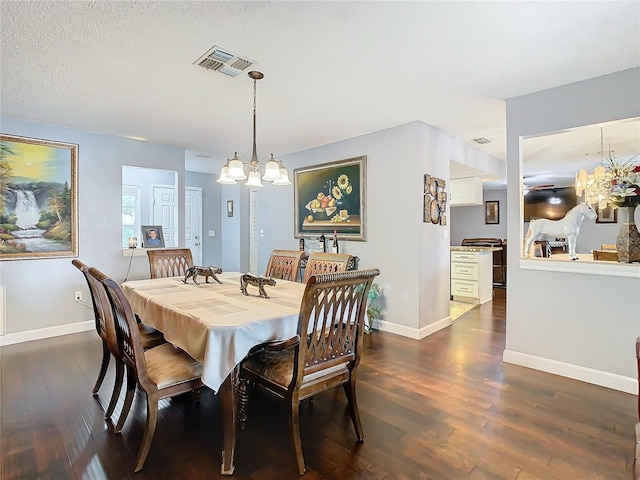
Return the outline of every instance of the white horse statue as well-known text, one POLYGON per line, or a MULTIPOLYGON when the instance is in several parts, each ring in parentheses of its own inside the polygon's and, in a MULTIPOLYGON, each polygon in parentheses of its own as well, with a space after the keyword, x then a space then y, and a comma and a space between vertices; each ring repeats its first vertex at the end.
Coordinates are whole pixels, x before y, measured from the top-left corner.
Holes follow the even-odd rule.
POLYGON ((529 256, 530 248, 534 241, 542 239, 544 236, 559 237, 565 237, 568 245, 568 252, 571 260, 577 260, 576 249, 576 243, 580 228, 584 217, 594 220, 597 215, 594 209, 588 203, 582 203, 574 207, 566 214, 564 218, 559 220, 535 219, 530 221, 525 249, 525 256, 529 256))

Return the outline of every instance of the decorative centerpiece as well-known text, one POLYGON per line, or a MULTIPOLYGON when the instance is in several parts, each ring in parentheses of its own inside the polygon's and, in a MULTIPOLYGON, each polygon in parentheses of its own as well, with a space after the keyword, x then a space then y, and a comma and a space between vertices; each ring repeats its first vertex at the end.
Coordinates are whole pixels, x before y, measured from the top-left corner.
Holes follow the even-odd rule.
POLYGON ((199 284, 196 280, 198 275, 205 276, 205 283, 209 283, 209 277, 211 277, 217 282, 221 284, 222 282, 218 279, 216 275, 223 273, 222 268, 210 266, 206 267, 200 266, 192 266, 187 269, 183 283, 187 283, 188 278, 193 278, 193 282, 197 285, 199 284))
POLYGON ((599 166, 589 175, 586 170, 581 170, 576 176, 576 189, 578 196, 584 192, 586 201, 593 204, 597 203, 600 209, 610 205, 614 208, 620 208, 624 214, 620 231, 616 239, 616 246, 618 253, 618 261, 623 263, 640 262, 640 233, 635 223, 634 214, 636 208, 640 203, 640 167, 639 154, 624 160, 615 159, 609 151, 609 158, 603 158, 599 166))
POLYGON ((250 285, 258 287, 259 292, 259 296, 263 297, 267 299, 270 298, 267 294, 264 288, 266 286, 275 286, 276 282, 272 277, 258 276, 250 273, 246 273, 241 276, 241 281, 240 288, 242 293, 247 296, 249 295, 247 291, 247 286, 250 285))

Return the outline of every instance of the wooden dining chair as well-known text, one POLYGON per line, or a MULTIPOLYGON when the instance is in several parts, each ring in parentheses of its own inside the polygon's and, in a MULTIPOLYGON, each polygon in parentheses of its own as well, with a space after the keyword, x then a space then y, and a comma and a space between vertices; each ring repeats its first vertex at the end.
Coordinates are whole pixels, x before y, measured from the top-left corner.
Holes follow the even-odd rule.
POLYGON ((638 419, 639 421, 635 423, 635 442, 634 453, 633 476, 633 480, 640 480, 640 337, 636 337, 636 355, 637 367, 638 395, 637 399, 638 419))
MULTIPOLYGON (((118 284, 110 278, 102 278, 101 283, 105 288, 110 301, 115 322, 115 328, 122 361, 127 369, 127 379, 126 394, 120 418, 115 428, 116 434, 121 431, 131 406, 137 386, 146 394, 146 419, 143 437, 134 472, 142 470, 152 442, 156 427, 158 414, 158 402, 162 399, 171 397, 202 388, 202 364, 194 359, 185 352, 167 343, 145 351, 142 345, 134 314, 126 297, 118 284)), ((90 274, 96 276, 94 269, 90 269, 90 274)))
POLYGON ((343 272, 347 270, 352 259, 352 256, 348 254, 339 254, 318 252, 314 252, 309 255, 306 265, 303 279, 303 283, 307 283, 308 279, 313 275, 331 273, 343 272))
POLYGON ((185 276, 186 270, 190 267, 194 265, 191 250, 187 248, 172 248, 168 249, 148 249, 147 253, 149 261, 150 273, 151 279, 181 276, 185 276))
MULTIPOLYGON (((99 292, 100 284, 96 285, 89 273, 89 267, 78 259, 73 259, 72 264, 81 271, 88 285, 93 307, 94 313, 96 331, 101 339, 103 352, 102 359, 97 379, 92 392, 93 395, 97 395, 106 374, 111 357, 117 358, 119 353, 113 353, 117 348, 117 344, 115 334, 115 327, 112 325, 108 325, 107 310, 110 306, 106 298, 100 298, 99 292)), ((152 348, 165 342, 163 334, 159 331, 147 325, 140 323, 138 325, 144 349, 152 348)), ((118 387, 118 394, 120 390, 118 387)))
POLYGON ((640 337, 637 337, 636 342, 636 354, 637 368, 636 373, 637 371, 638 391, 637 402, 638 418, 639 422, 640 420, 640 337))
POLYGON ((269 259, 266 269, 265 276, 277 279, 287 280, 296 282, 298 281, 299 269, 301 260, 304 254, 304 251, 294 250, 273 250, 269 259))
POLYGON ((356 374, 362 346, 367 295, 374 278, 379 274, 379 269, 369 269, 319 275, 313 275, 308 279, 299 314, 297 335, 289 340, 262 345, 260 350, 251 354, 241 363, 240 378, 242 382, 248 381, 263 388, 286 401, 289 409, 289 427, 300 476, 305 472, 305 467, 300 437, 299 416, 299 402, 323 391, 342 385, 348 401, 348 408, 358 442, 362 442, 364 437, 356 399, 356 374))
MULTIPOLYGON (((77 259, 71 262, 81 270, 88 284, 96 318, 96 324, 100 325, 100 331, 104 332, 103 343, 103 359, 97 382, 92 394, 96 395, 104 378, 110 357, 114 357, 115 369, 115 377, 114 386, 108 406, 105 412, 105 418, 110 419, 118 400, 123 383, 125 367, 121 360, 121 353, 116 334, 114 321, 110 303, 105 290, 100 281, 105 275, 97 269, 93 268, 93 274, 90 273, 90 268, 77 259), (105 361, 104 347, 106 344, 108 354, 105 361)), ((162 333, 145 324, 137 323, 143 348, 148 349, 162 344, 166 342, 162 333)))

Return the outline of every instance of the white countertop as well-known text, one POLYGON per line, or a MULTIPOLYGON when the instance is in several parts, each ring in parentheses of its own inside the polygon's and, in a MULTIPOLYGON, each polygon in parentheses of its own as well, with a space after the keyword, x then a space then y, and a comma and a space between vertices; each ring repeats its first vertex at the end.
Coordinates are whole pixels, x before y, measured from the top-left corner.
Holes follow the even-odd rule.
POLYGON ((450 246, 451 251, 456 251, 479 252, 501 251, 503 247, 493 247, 473 246, 450 246))

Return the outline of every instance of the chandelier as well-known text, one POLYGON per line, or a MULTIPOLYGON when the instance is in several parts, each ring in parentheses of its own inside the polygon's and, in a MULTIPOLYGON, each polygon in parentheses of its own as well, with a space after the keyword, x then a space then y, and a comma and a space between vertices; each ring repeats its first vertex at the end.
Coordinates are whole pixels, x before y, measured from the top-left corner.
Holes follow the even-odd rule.
POLYGON ((243 162, 242 156, 235 152, 233 158, 227 160, 220 172, 217 182, 223 184, 236 184, 238 180, 248 180, 244 185, 255 188, 261 188, 263 185, 261 180, 273 182, 273 185, 284 186, 291 184, 287 170, 282 163, 274 158, 273 154, 270 154, 265 164, 261 164, 258 160, 256 144, 256 86, 257 80, 264 78, 263 73, 256 71, 249 71, 248 76, 253 79, 254 86, 253 107, 253 152, 250 162, 243 162), (248 176, 245 171, 245 166, 249 166, 248 176), (264 175, 261 176, 259 169, 264 169, 264 175))
MULTIPOLYGON (((585 199, 585 203, 594 204, 598 203, 598 209, 604 209, 610 201, 613 176, 611 172, 605 167, 606 159, 604 151, 604 143, 603 130, 601 127, 601 135, 600 141, 601 145, 600 154, 600 164, 590 173, 585 169, 581 169, 576 175, 575 183, 576 193, 577 196, 584 194, 585 199)), ((611 158, 611 149, 608 156, 611 158)))

